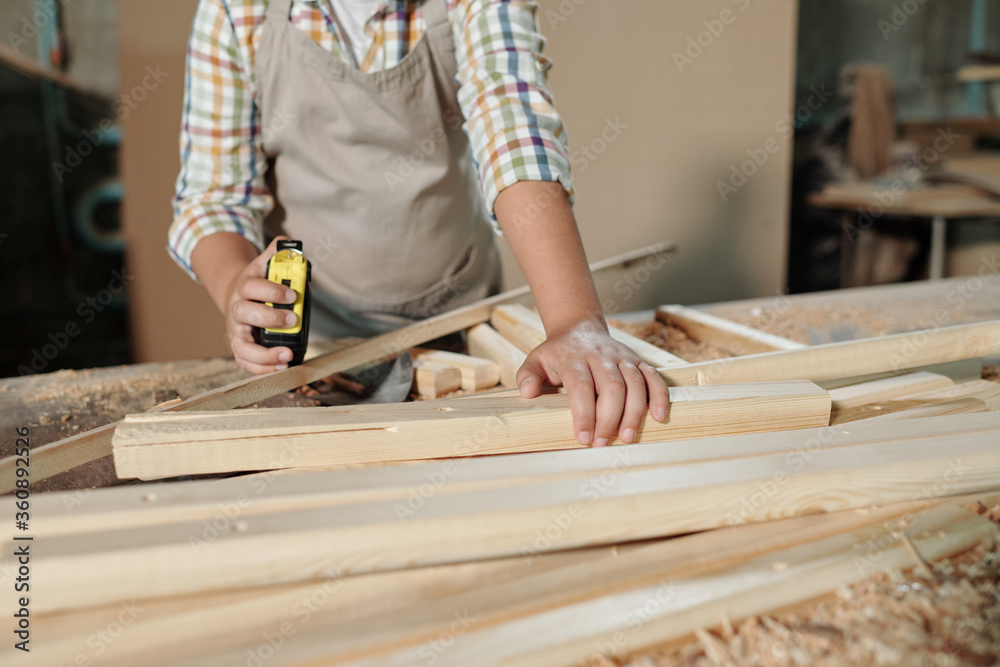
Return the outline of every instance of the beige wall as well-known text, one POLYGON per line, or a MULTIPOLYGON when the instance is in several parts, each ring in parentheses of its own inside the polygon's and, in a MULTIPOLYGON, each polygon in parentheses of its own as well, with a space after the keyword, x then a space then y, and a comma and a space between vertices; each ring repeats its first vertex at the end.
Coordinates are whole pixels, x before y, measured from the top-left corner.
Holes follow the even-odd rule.
MULTIPOLYGON (((546 52, 555 64, 549 75, 556 102, 567 124, 572 152, 599 138, 608 119, 618 119, 629 127, 599 157, 573 173, 578 197, 575 209, 590 261, 662 240, 675 240, 680 252, 652 277, 645 291, 620 306, 627 311, 667 302, 694 303, 772 294, 782 288, 785 277, 791 142, 775 126, 792 108, 797 4, 786 0, 628 0, 541 0, 540 24, 549 41, 546 52), (768 138, 776 139, 779 149, 736 194, 723 203, 715 182, 729 177, 731 167, 748 159, 747 149, 761 149, 768 138), (687 40, 706 30, 702 22, 718 18, 728 8, 731 21, 692 64, 679 73, 672 54, 688 47, 687 40)), ((512 282, 520 279, 508 254, 504 265, 512 282)))
POLYGON ((118 1, 122 91, 126 93, 145 78, 147 65, 167 73, 162 82, 124 118, 121 169, 125 192, 123 214, 127 243, 127 261, 130 273, 136 277, 129 287, 136 361, 161 361, 229 355, 222 317, 202 288, 187 277, 166 253, 166 233, 172 218, 170 203, 179 166, 178 143, 183 93, 185 48, 197 0, 172 0, 166 3, 149 0, 118 1))
MULTIPOLYGON (((550 79, 570 133, 571 149, 576 152, 600 138, 609 119, 628 126, 591 162, 581 152, 576 160, 577 214, 591 261, 666 239, 677 241, 681 251, 653 274, 642 293, 616 304, 619 310, 639 309, 666 302, 690 303, 774 294, 784 283, 790 144, 774 127, 791 108, 795 39, 795 3, 784 0, 630 0, 541 0, 541 24, 550 41, 546 53, 556 62, 550 79), (721 200, 715 184, 773 136, 781 147, 727 203, 721 200), (733 19, 685 71, 679 73, 672 57, 727 8, 733 19)), ((165 233, 171 217, 169 202, 178 166, 177 145, 183 83, 183 56, 196 0, 162 1, 118 2, 122 88, 127 91, 142 80, 147 65, 159 65, 170 75, 125 119, 122 169, 126 192, 124 214, 133 282, 133 324, 138 361, 165 360, 227 354, 221 318, 201 288, 182 274, 165 253, 165 233)), ((511 285, 521 279, 508 253, 505 262, 511 285)))

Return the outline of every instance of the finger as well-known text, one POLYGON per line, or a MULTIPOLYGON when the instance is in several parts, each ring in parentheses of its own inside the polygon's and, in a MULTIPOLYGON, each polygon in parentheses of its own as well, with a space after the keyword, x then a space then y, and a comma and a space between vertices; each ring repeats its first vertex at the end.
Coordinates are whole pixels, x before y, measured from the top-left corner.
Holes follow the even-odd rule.
POLYGON ((653 419, 658 422, 666 421, 670 407, 670 400, 668 387, 662 377, 656 369, 645 362, 641 362, 638 367, 645 379, 648 392, 650 413, 653 419))
POLYGON ((246 300, 240 300, 233 305, 231 312, 233 320, 239 324, 271 329, 277 329, 293 327, 298 321, 298 317, 294 311, 273 308, 264 304, 246 300))
POLYGON ((641 424, 642 419, 646 411, 646 380, 642 373, 632 361, 622 361, 617 365, 626 384, 626 393, 619 434, 621 441, 627 444, 633 443, 641 424))
POLYGON ((295 291, 288 287, 273 282, 264 278, 247 278, 239 284, 239 296, 243 299, 254 301, 287 304, 295 302, 297 295, 295 291))
POLYGON ((595 418, 595 389, 593 377, 588 367, 582 365, 564 373, 563 383, 568 395, 572 418, 574 431, 578 442, 583 445, 590 445, 594 440, 595 418))
POLYGON ((291 240, 286 236, 280 235, 275 237, 264 251, 251 262, 251 273, 256 277, 266 278, 267 269, 266 269, 268 261, 277 253, 277 245, 279 241, 284 241, 291 240))
POLYGON ((626 393, 626 384, 617 365, 603 362, 593 369, 597 396, 595 433, 594 446, 599 447, 607 445, 610 439, 617 434, 625 403, 626 393))
POLYGON ((237 361, 267 369, 264 371, 251 371, 255 372, 268 372, 286 367, 288 362, 292 360, 293 354, 289 348, 285 347, 266 348, 241 338, 234 338, 232 348, 237 361))
POLYGON ((542 387, 546 374, 541 360, 539 355, 533 353, 528 355, 525 361, 518 370, 515 377, 515 381, 523 398, 535 398, 541 394, 542 387))

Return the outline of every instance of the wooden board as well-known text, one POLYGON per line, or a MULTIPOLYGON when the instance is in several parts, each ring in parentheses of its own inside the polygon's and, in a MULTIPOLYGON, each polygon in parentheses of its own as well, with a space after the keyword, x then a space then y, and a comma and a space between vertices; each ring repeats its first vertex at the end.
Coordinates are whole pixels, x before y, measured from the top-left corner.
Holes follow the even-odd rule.
MULTIPOLYGON (((145 414, 129 416, 121 422, 114 436, 115 467, 119 477, 159 478, 187 474, 256 470, 356 462, 395 461, 550 450, 582 447, 574 440, 568 395, 554 393, 533 399, 509 398, 453 399, 437 401, 431 405, 420 403, 324 408, 283 409, 183 414, 145 414)), ((636 437, 641 442, 824 426, 829 423, 829 395, 811 383, 802 381, 709 387, 672 388, 672 406, 667 422, 662 424, 645 415, 636 437)))
MULTIPOLYGON (((347 349, 311 359, 296 367, 239 381, 167 406, 157 407, 153 411, 225 410, 252 404, 345 370, 378 360, 391 358, 427 341, 465 329, 488 320, 493 307, 500 304, 531 301, 530 289, 524 286, 427 319, 393 332, 374 337, 347 349)), ((31 452, 32 480, 38 481, 112 454, 111 439, 116 424, 109 425, 40 447, 31 452)), ((590 264, 593 273, 622 272, 631 262, 652 255, 662 255, 670 246, 661 243, 590 264)), ((15 456, 0 459, 0 493, 9 493, 15 489, 15 456)))
MULTIPOLYGON (((935 499, 880 507, 864 513, 849 511, 743 526, 640 545, 601 548, 517 558, 367 575, 335 580, 179 598, 138 601, 143 611, 102 656, 102 665, 197 664, 237 664, 249 646, 257 646, 262 632, 271 631, 289 618, 287 610, 304 600, 316 600, 312 613, 294 617, 295 637, 288 637, 289 662, 322 656, 333 664, 332 654, 361 658, 407 646, 418 647, 438 637, 441 627, 454 620, 454 610, 467 610, 474 620, 469 632, 487 630, 495 624, 604 596, 677 579, 703 576, 764 555, 871 526, 892 526, 896 520, 942 501, 935 499)), ((75 613, 35 616, 35 628, 47 641, 32 649, 41 664, 70 664, 92 634, 118 618, 123 605, 115 604, 75 613)))
POLYGON ((670 385, 696 385, 805 379, 816 382, 839 377, 850 377, 889 371, 897 372, 921 366, 1000 354, 1000 320, 884 336, 876 338, 818 345, 799 349, 770 352, 658 369, 670 385))
MULTIPOLYGON (((491 317, 491 323, 498 332, 525 352, 529 352, 546 340, 544 326, 538 314, 522 305, 514 304, 496 307, 491 317)), ((686 364, 686 361, 658 347, 628 333, 609 325, 609 332, 612 337, 630 347, 641 359, 655 368, 686 364)))
POLYGON ((678 305, 665 305, 657 309, 656 317, 659 321, 679 327, 694 339, 714 346, 737 356, 748 354, 807 347, 802 343, 761 331, 696 309, 678 305))
POLYGON ((447 393, 455 391, 462 386, 462 374, 458 368, 424 358, 413 360, 414 386, 422 399, 428 400, 435 399, 447 393))
POLYGON ((516 374, 525 360, 527 355, 488 324, 483 323, 469 329, 466 334, 468 349, 471 355, 488 359, 496 363, 499 368, 500 383, 507 389, 517 389, 516 374))
POLYGON ((460 372, 462 389, 468 392, 476 392, 496 386, 500 381, 500 370, 498 364, 492 360, 468 355, 445 351, 420 349, 413 351, 414 359, 431 361, 454 367, 460 372))
POLYGON ((884 401, 920 392, 946 388, 954 385, 954 381, 945 376, 926 372, 916 372, 829 390, 834 410, 841 410, 876 402, 884 401))
POLYGON ((785 454, 697 463, 593 477, 426 497, 417 512, 402 521, 396 500, 246 517, 208 539, 198 539, 205 527, 201 521, 46 538, 46 550, 33 558, 33 579, 38 581, 34 602, 38 612, 124 599, 259 585, 486 558, 520 555, 671 535, 786 517, 903 501, 932 486, 938 496, 983 492, 996 487, 1000 468, 996 430, 813 451, 808 461, 796 467, 785 454))

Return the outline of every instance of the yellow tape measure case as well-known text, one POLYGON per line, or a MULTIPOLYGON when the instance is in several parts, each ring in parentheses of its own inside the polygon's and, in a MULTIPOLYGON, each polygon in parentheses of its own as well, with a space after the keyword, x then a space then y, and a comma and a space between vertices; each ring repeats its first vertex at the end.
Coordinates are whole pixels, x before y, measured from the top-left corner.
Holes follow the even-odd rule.
POLYGON ((290 348, 293 353, 293 358, 289 365, 296 365, 302 362, 307 347, 309 327, 311 264, 304 258, 302 241, 278 241, 276 254, 267 263, 267 278, 272 282, 290 287, 298 295, 294 304, 265 304, 277 309, 292 310, 298 316, 297 322, 293 327, 280 329, 265 329, 254 326, 253 333, 255 342, 269 348, 284 346, 290 348))

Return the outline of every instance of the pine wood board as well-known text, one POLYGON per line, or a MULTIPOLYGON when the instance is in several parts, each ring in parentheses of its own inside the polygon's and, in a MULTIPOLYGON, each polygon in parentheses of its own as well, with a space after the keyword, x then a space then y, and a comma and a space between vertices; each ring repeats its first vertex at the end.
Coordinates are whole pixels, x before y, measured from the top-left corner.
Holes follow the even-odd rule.
MULTIPOLYGON (((427 319, 393 332, 374 337, 352 347, 309 360, 298 366, 236 382, 168 406, 159 406, 153 411, 226 410, 252 404, 359 365, 393 357, 411 348, 439 337, 463 330, 488 320, 494 305, 509 303, 530 303, 532 299, 529 288, 524 286, 427 319)), ((39 481, 112 454, 111 439, 115 423, 33 449, 32 454, 32 481, 39 481)), ((590 272, 601 275, 625 272, 633 262, 651 256, 661 257, 674 251, 672 243, 660 243, 590 264, 590 272)), ((15 489, 16 456, 0 459, 0 493, 9 493, 15 489)))
POLYGON ((466 332, 466 336, 469 354, 491 360, 497 364, 499 368, 500 383, 507 389, 517 389, 516 374, 525 360, 527 355, 488 324, 484 323, 471 328, 466 332))
POLYGON ((419 349, 413 351, 414 360, 426 360, 454 367, 459 370, 461 377, 461 388, 468 392, 475 392, 495 387, 500 381, 500 373, 499 366, 492 360, 448 351, 419 349))
POLYGON ((665 305, 658 308, 655 315, 657 320, 679 327, 694 339, 714 346, 737 356, 755 353, 804 348, 804 344, 725 319, 696 309, 678 305, 665 305))
POLYGON ((967 433, 1000 430, 1000 415, 977 415, 968 417, 930 419, 923 422, 882 425, 869 421, 849 427, 826 427, 732 437, 701 438, 695 447, 680 447, 671 442, 514 455, 502 457, 479 457, 347 470, 282 475, 274 473, 182 484, 167 483, 120 487, 92 492, 82 499, 75 493, 41 495, 33 500, 34 532, 39 538, 104 530, 109 525, 120 529, 198 520, 225 528, 246 516, 396 499, 397 514, 402 521, 415 514, 428 496, 571 479, 583 479, 635 470, 784 453, 786 464, 798 470, 807 464, 814 450, 935 437, 959 431, 967 433))
MULTIPOLYGON (((434 639, 453 619, 455 610, 466 610, 474 620, 468 632, 492 633, 515 620, 681 578, 693 580, 761 556, 871 526, 882 526, 885 530, 904 525, 917 512, 942 503, 942 498, 875 508, 865 513, 849 511, 744 526, 641 545, 540 555, 530 560, 518 558, 353 577, 329 584, 330 591, 314 583, 160 600, 140 600, 143 613, 124 635, 110 647, 101 664, 231 664, 289 617, 288 610, 304 600, 316 599, 312 614, 294 615, 294 636, 277 656, 281 665, 321 658, 331 665, 409 647, 416 648, 434 639)), ((115 619, 122 607, 114 606, 35 618, 36 628, 48 638, 39 648, 46 664, 63 664, 79 651, 90 634, 115 619)), ((768 566, 783 557, 763 558, 768 566)))
POLYGON ((989 404, 982 398, 991 399, 999 385, 989 381, 980 379, 961 383, 949 387, 902 396, 886 401, 880 401, 853 408, 831 411, 831 425, 844 425, 853 422, 887 418, 892 415, 900 415, 894 419, 905 419, 952 414, 958 414, 990 411, 989 404))
POLYGON ((198 543, 202 521, 46 538, 46 551, 33 560, 37 591, 33 602, 38 612, 97 604, 118 599, 159 596, 323 578, 334 572, 341 575, 549 551, 666 536, 750 522, 902 501, 933 487, 939 496, 984 492, 996 486, 1000 468, 996 430, 816 451, 799 467, 784 454, 698 463, 592 477, 428 497, 413 517, 401 520, 394 500, 245 517, 207 544, 198 543))
POLYGON ((432 400, 461 388, 462 384, 462 374, 458 368, 426 359, 415 359, 413 363, 414 379, 414 387, 423 400, 432 400))
POLYGON ((696 385, 805 379, 818 382, 839 377, 851 377, 889 371, 896 372, 917 367, 964 359, 978 358, 1000 354, 1000 321, 995 320, 845 342, 824 344, 798 349, 769 352, 658 369, 669 385, 696 385))
MULTIPOLYGON (((394 461, 580 448, 573 435, 568 395, 552 394, 528 400, 520 398, 482 398, 474 401, 447 399, 433 402, 322 408, 291 408, 192 413, 182 415, 150 414, 130 415, 120 423, 114 437, 115 468, 120 478, 147 478, 359 462, 394 461)), ((829 395, 811 383, 802 381, 707 387, 677 387, 671 391, 672 407, 666 423, 658 423, 646 414, 637 435, 637 443, 810 427, 829 424, 829 395)))
MULTIPOLYGON (((497 331, 525 353, 529 352, 546 340, 545 330, 541 319, 537 313, 522 305, 511 304, 496 307, 491 317, 491 323, 497 331)), ((686 364, 686 361, 658 347, 615 327, 609 325, 609 334, 616 340, 630 347, 641 359, 655 368, 686 364)))
POLYGON ((916 372, 829 390, 833 409, 842 410, 867 404, 884 401, 916 393, 948 388, 954 385, 954 381, 946 376, 925 372, 916 372))
MULTIPOLYGON (((518 620, 487 632, 462 634, 442 656, 439 665, 466 665, 471 655, 489 657, 476 664, 524 667, 532 666, 571 665, 600 658, 600 654, 621 655, 689 634, 700 628, 718 627, 724 614, 734 621, 813 598, 860 579, 875 571, 910 568, 917 564, 909 551, 897 540, 882 548, 877 561, 863 570, 858 563, 868 540, 885 540, 886 529, 878 527, 843 536, 839 536, 761 557, 707 577, 674 580, 665 596, 663 583, 518 620), (635 609, 650 610, 635 627, 635 609), (772 567, 776 561, 782 563, 781 569, 772 567), (647 606, 651 599, 659 604, 647 606)), ((944 507, 917 518, 906 532, 924 559, 935 560, 963 552, 984 539, 998 535, 995 524, 957 508, 944 507)), ((415 651, 405 651, 356 665, 411 665, 415 651)))

